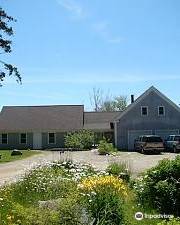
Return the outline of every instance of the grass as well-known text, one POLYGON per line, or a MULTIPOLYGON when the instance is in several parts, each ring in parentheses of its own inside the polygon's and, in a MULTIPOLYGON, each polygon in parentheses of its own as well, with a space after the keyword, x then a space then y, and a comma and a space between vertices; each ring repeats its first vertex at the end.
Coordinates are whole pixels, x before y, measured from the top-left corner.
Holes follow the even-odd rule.
POLYGON ((35 151, 29 150, 31 151, 25 150, 20 151, 22 152, 22 155, 15 156, 11 156, 11 154, 12 150, 0 150, 1 160, 0 158, 0 163, 11 162, 11 161, 20 160, 34 155, 37 154, 41 153, 41 151, 37 151, 36 149, 35 151))

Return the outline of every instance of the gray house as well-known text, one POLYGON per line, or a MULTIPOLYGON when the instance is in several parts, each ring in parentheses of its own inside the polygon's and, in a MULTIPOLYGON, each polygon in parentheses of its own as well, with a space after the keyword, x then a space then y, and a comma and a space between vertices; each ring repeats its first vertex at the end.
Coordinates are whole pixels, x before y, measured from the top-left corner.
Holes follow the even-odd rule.
POLYGON ((12 148, 25 149, 29 148, 32 149, 42 149, 60 147, 64 147, 64 136, 67 132, 79 130, 83 128, 83 121, 84 105, 62 105, 60 106, 56 105, 54 106, 9 106, 3 107, 2 111, 0 115, 0 141, 0 148, 3 149, 14 149, 12 148))
POLYGON ((94 131, 97 138, 104 136, 113 141, 115 145, 118 149, 124 149, 133 150, 134 145, 134 141, 139 135, 150 134, 156 134, 162 136, 160 137, 165 138, 170 134, 178 134, 180 131, 180 108, 155 88, 151 87, 138 98, 134 101, 132 97, 132 103, 122 112, 84 112, 84 105, 69 105, 35 106, 4 106, 0 114, 0 149, 11 149, 15 148, 20 149, 38 149, 57 148, 64 147, 64 137, 68 132, 75 131, 82 129, 88 129, 94 131))
POLYGON ((120 115, 122 113, 119 111, 117 112, 84 112, 84 129, 92 130, 95 134, 95 143, 96 143, 101 139, 104 137, 108 140, 114 142, 114 123, 113 123, 116 117, 120 115))
POLYGON ((115 142, 115 146, 119 149, 123 149, 134 150, 134 140, 140 135, 153 134, 160 135, 164 139, 171 134, 179 134, 180 130, 180 108, 164 95, 160 92, 154 87, 152 86, 138 98, 134 102, 132 98, 132 103, 116 118, 114 124, 115 142))

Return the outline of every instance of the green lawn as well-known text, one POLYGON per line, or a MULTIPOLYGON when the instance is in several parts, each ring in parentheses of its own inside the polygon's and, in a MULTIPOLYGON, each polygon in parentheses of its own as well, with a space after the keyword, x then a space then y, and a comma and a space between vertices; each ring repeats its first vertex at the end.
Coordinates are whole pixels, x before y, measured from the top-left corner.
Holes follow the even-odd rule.
POLYGON ((11 154, 12 150, 0 150, 1 160, 0 158, 0 163, 8 162, 22 159, 26 158, 33 155, 41 153, 41 151, 33 150, 35 151, 29 150, 31 151, 25 150, 21 150, 22 154, 23 155, 15 156, 11 156, 11 154))

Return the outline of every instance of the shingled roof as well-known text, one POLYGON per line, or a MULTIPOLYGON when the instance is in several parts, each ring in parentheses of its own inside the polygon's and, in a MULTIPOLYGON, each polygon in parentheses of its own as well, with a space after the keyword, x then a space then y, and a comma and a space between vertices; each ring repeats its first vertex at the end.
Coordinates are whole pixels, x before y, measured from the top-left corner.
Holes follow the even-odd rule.
POLYGON ((71 131, 81 129, 83 128, 83 121, 84 105, 52 105, 50 106, 4 106, 0 114, 0 131, 3 132, 9 131, 7 132, 26 131, 56 131, 56 130, 64 132, 67 131, 71 131))
POLYGON ((121 111, 118 111, 114 112, 85 112, 84 115, 84 127, 85 129, 98 130, 110 130, 111 128, 110 123, 114 121, 114 117, 115 118, 122 113, 121 111))

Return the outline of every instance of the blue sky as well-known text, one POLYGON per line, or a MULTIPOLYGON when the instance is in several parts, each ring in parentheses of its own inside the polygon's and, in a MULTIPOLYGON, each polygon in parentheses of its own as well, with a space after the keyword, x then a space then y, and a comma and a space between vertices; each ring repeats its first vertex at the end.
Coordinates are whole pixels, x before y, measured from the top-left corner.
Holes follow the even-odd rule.
POLYGON ((110 0, 37 0, 26 1, 22 0, 0 0, 0 5, 7 10, 8 14, 14 16, 18 21, 13 25, 15 33, 13 40, 13 53, 8 56, 2 55, 3 59, 11 62, 17 65, 22 75, 23 81, 23 85, 18 85, 13 78, 6 80, 3 87, 0 89, 1 95, 1 106, 6 105, 37 105, 60 104, 85 104, 86 109, 90 111, 91 107, 89 96, 92 91, 93 87, 101 88, 105 92, 109 92, 113 95, 128 95, 133 94, 137 97, 148 88, 153 85, 178 104, 180 103, 179 87, 180 81, 180 0, 110 0))

